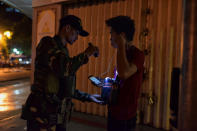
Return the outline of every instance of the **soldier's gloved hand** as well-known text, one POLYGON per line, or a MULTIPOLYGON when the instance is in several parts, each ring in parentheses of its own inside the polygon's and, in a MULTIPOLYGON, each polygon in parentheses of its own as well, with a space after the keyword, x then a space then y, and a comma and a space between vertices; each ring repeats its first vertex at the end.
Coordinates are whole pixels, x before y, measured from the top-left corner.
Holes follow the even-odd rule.
POLYGON ((89 98, 91 101, 99 104, 104 104, 104 102, 101 97, 101 95, 97 94, 92 94, 94 95, 90 95, 89 98))
POLYGON ((95 46, 91 43, 88 44, 90 45, 86 48, 85 53, 88 57, 94 55, 96 57, 98 57, 99 53, 99 50, 97 46, 95 46))

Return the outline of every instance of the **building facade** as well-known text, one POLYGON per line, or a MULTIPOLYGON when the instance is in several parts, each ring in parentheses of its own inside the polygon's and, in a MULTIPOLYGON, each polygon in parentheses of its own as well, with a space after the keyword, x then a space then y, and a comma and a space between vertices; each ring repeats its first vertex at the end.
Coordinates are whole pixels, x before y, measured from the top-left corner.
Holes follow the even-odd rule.
MULTIPOLYGON (((84 27, 91 35, 86 38, 79 37, 74 46, 69 46, 71 57, 83 51, 88 46, 88 42, 91 42, 99 47, 100 51, 100 56, 95 59, 90 59, 89 63, 81 68, 77 73, 77 88, 88 93, 100 93, 100 89, 92 85, 88 79, 88 75, 102 76, 100 77, 113 76, 113 70, 116 66, 115 53, 110 44, 110 37, 109 30, 105 24, 105 20, 112 17, 120 15, 126 15, 131 17, 135 21, 136 31, 133 43, 145 53, 146 57, 144 65, 145 67, 145 77, 141 91, 141 97, 139 101, 138 118, 138 122, 141 123, 168 130, 170 129, 170 99, 173 95, 171 92, 173 83, 172 78, 172 73, 174 68, 182 69, 183 48, 184 46, 182 34, 184 30, 183 25, 184 23, 183 14, 184 9, 182 0, 49 0, 32 0, 33 10, 33 32, 32 55, 32 59, 34 62, 36 45, 43 36, 52 36, 56 34, 58 30, 59 19, 63 16, 70 14, 76 15, 82 19, 82 23, 84 27)), ((92 103, 83 103, 78 101, 74 101, 75 105, 75 110, 78 111, 106 117, 107 115, 107 107, 92 103)))

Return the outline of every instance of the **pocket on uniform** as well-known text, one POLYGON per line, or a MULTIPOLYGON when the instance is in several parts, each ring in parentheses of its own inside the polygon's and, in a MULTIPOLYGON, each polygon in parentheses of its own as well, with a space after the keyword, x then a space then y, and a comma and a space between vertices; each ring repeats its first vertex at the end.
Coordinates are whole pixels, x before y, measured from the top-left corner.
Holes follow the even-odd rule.
POLYGON ((76 87, 75 83, 76 85, 75 81, 76 83, 76 77, 74 76, 65 76, 64 78, 60 80, 61 84, 60 85, 60 89, 61 87, 60 91, 62 95, 60 96, 63 96, 65 99, 65 97, 70 98, 74 95, 75 85, 76 87))

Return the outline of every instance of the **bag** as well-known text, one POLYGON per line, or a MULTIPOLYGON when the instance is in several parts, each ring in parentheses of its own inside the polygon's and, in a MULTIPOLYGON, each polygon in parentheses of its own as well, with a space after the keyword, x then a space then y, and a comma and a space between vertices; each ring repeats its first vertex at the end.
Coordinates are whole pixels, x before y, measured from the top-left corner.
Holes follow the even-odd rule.
POLYGON ((32 115, 30 109, 29 111, 29 106, 28 108, 26 104, 25 104, 23 105, 22 106, 22 110, 20 118, 26 120, 31 120, 32 119, 32 115))
POLYGON ((28 97, 24 105, 22 105, 21 119, 27 120, 31 120, 32 118, 32 112, 30 110, 30 101, 32 101, 33 97, 32 92, 28 97))

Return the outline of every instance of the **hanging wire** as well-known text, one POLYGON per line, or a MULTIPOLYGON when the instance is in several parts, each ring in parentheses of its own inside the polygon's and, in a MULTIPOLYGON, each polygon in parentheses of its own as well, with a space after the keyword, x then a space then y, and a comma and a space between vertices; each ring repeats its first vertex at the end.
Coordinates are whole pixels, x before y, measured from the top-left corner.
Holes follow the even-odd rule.
POLYGON ((115 52, 113 56, 112 56, 108 65, 107 71, 104 72, 99 75, 99 77, 101 77, 108 73, 110 71, 113 60, 113 59, 116 54, 115 52))

